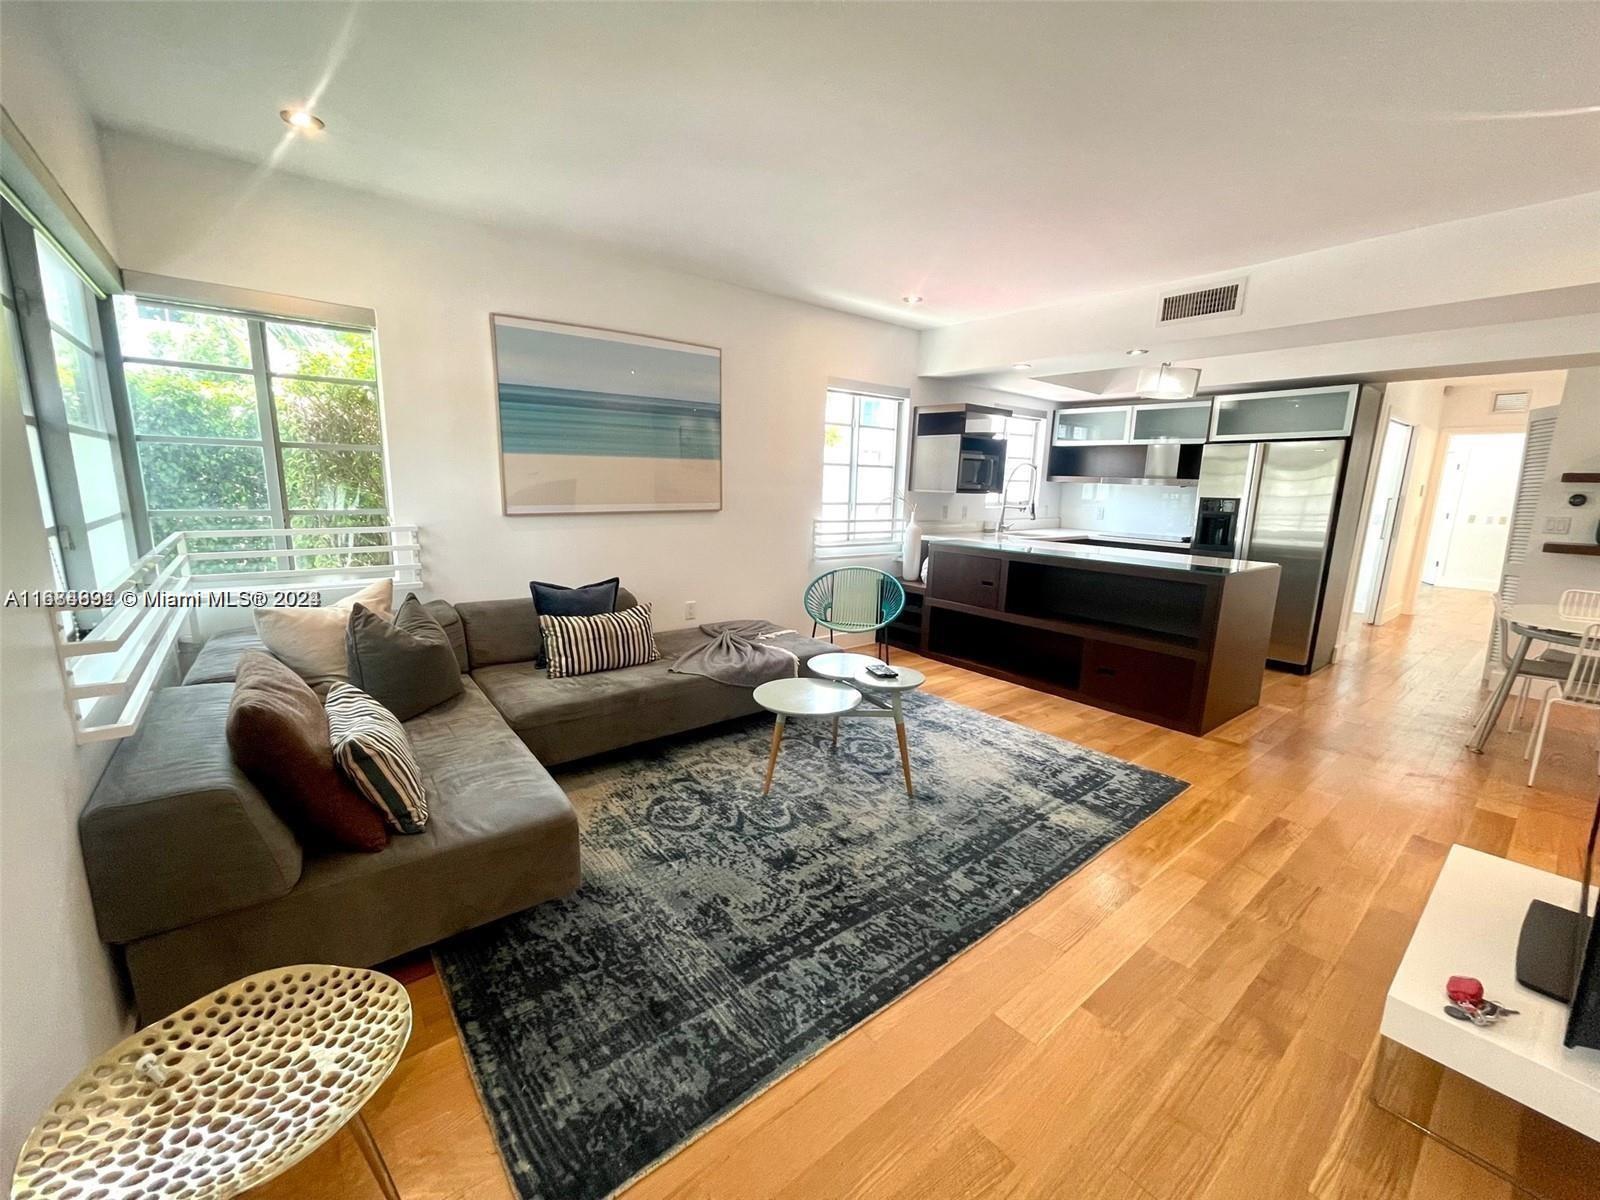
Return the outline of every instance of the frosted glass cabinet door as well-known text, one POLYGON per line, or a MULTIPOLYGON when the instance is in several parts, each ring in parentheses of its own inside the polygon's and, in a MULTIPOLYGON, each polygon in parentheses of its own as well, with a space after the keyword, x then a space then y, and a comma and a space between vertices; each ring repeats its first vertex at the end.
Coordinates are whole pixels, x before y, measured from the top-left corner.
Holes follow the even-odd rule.
POLYGON ((1130 413, 1129 406, 1103 408, 1063 409, 1057 411, 1054 428, 1053 444, 1122 444, 1128 441, 1130 413))
POLYGON ((1184 404, 1140 406, 1134 406, 1131 440, 1135 443, 1182 442, 1202 443, 1207 440, 1211 416, 1211 405, 1209 401, 1184 404))
POLYGON ((1347 436, 1351 432, 1359 384, 1330 387, 1218 396, 1214 398, 1211 441, 1246 441, 1347 436))

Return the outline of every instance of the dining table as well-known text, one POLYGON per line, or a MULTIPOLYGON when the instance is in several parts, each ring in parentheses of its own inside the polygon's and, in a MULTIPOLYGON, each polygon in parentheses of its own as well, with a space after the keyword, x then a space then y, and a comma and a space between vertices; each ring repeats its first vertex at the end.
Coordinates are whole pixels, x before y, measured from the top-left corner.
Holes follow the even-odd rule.
POLYGON ((1542 603, 1510 604, 1505 612, 1511 631, 1518 639, 1510 663, 1478 718, 1466 747, 1474 753, 1482 753, 1485 744, 1497 721, 1534 642, 1542 642, 1574 648, 1579 646, 1588 627, 1600 623, 1596 618, 1564 615, 1557 604, 1542 603))

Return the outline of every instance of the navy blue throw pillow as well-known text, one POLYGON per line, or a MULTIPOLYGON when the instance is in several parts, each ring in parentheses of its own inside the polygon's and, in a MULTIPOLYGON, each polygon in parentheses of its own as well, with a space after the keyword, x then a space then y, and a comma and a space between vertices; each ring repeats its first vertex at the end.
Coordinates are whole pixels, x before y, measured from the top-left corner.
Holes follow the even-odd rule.
POLYGON ((537 581, 529 582, 536 613, 542 616, 589 616, 614 612, 620 583, 619 576, 607 580, 572 588, 537 581))

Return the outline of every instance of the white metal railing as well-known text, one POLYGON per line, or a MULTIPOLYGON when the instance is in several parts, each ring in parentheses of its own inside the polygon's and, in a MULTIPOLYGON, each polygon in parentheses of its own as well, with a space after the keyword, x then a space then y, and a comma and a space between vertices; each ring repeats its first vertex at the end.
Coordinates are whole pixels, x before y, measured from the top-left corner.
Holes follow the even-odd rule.
POLYGON ((855 554, 885 553, 897 551, 903 538, 906 522, 902 515, 890 518, 818 518, 813 520, 813 551, 819 557, 839 557, 855 554))
POLYGON ((177 640, 186 628, 194 631, 199 614, 208 609, 251 609, 285 603, 292 593, 350 590, 380 578, 391 578, 397 586, 420 586, 422 579, 421 545, 416 525, 375 525, 296 528, 181 531, 171 534, 140 559, 111 587, 59 597, 66 602, 47 604, 69 715, 78 744, 128 737, 137 730, 159 685, 177 640), (69 637, 61 611, 101 611, 104 615, 87 635, 69 637), (279 543, 271 549, 202 549, 223 539, 252 542, 264 538, 279 543), (296 539, 323 538, 335 544, 319 546, 296 545, 296 539), (274 569, 251 569, 247 564, 271 560, 284 564, 274 569), (305 559, 334 560, 304 566, 305 559), (359 544, 363 538, 379 538, 371 544, 359 544))

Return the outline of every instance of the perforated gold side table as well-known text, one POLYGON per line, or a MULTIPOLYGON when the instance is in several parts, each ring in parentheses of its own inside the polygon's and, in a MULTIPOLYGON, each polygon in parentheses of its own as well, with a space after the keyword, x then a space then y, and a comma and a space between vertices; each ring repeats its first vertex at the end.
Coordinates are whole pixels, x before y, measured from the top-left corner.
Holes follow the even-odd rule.
POLYGON ((174 1200, 227 1200, 282 1173, 327 1141, 348 1122, 386 1198, 400 1198, 360 1110, 392 1071, 411 1033, 411 1005, 403 985, 387 975, 356 968, 305 964, 251 975, 136 1033, 94 1061, 60 1093, 24 1144, 12 1182, 12 1200, 121 1200, 157 1196, 174 1200))

